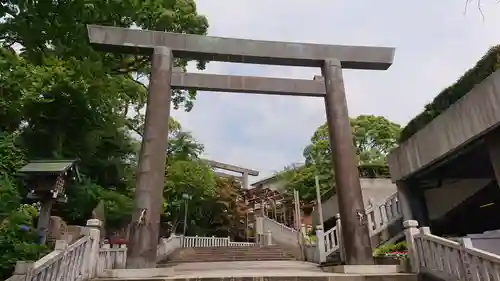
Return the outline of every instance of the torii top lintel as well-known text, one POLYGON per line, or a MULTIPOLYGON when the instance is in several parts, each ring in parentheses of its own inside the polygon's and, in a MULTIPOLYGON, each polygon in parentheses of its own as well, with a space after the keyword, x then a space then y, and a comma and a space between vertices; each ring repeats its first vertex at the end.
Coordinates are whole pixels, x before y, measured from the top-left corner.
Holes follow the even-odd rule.
POLYGON ((356 69, 387 70, 393 63, 395 48, 385 47, 351 46, 269 41, 217 37, 133 29, 94 25, 87 26, 90 43, 104 50, 114 52, 137 53, 151 54, 154 47, 163 46, 170 48, 175 56, 179 58, 195 59, 213 61, 244 63, 293 66, 320 67, 326 58, 335 58, 340 60, 343 68, 356 69))
POLYGON ((206 159, 204 160, 212 167, 221 169, 235 172, 244 174, 245 173, 246 173, 251 176, 257 176, 259 175, 259 171, 244 168, 228 164, 215 161, 206 159))

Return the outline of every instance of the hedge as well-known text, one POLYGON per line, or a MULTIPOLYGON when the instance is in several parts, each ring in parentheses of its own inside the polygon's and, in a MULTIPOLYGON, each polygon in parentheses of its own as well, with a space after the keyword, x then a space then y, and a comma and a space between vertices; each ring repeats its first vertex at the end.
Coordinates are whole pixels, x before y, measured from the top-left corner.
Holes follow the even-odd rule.
POLYGON ((470 69, 456 82, 439 93, 432 102, 426 105, 424 111, 411 120, 403 129, 400 135, 399 143, 404 142, 424 127, 440 114, 465 95, 472 90, 474 86, 480 83, 486 78, 498 69, 500 68, 500 44, 489 49, 489 51, 478 61, 474 67, 470 69))

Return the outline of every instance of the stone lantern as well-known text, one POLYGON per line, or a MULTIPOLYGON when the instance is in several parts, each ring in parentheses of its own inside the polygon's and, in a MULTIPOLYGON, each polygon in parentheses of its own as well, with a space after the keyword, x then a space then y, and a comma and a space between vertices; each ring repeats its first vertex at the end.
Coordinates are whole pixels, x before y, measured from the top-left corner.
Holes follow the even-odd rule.
POLYGON ((77 165, 77 160, 38 160, 31 161, 19 170, 19 174, 23 176, 28 190, 27 198, 40 202, 40 207, 37 226, 41 244, 45 244, 47 238, 51 209, 55 203, 63 203, 67 202, 67 197, 65 193, 65 187, 72 181, 81 181, 77 165))

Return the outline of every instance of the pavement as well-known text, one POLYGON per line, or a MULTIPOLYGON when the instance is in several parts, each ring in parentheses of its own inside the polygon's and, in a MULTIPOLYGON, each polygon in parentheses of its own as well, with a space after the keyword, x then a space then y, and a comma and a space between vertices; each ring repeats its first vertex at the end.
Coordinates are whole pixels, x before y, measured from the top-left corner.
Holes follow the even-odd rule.
MULTIPOLYGON (((222 262, 184 263, 160 268, 142 269, 119 269, 106 271, 98 280, 102 281, 149 280, 163 280, 167 281, 188 280, 223 280, 230 279, 234 281, 257 280, 263 278, 267 280, 274 277, 280 280, 305 280, 309 281, 350 280, 359 280, 352 277, 359 277, 359 274, 350 274, 323 272, 316 264, 300 261, 232 261, 230 262, 222 262)), ((407 275, 405 274, 390 274, 383 274, 386 276, 407 275)), ((405 279, 403 280, 409 280, 416 281, 416 278, 405 279)), ((386 280, 394 280, 392 279, 383 279, 386 280)))

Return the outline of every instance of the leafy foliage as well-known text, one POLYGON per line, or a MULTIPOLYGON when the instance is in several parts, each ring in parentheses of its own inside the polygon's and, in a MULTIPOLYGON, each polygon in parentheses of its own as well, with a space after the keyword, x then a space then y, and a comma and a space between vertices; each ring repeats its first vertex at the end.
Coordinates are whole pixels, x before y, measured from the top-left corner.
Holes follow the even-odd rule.
POLYGON ((375 249, 373 255, 377 257, 385 256, 386 254, 394 252, 402 252, 407 251, 407 245, 406 241, 404 241, 394 244, 387 244, 375 249))
POLYGON ((0 131, 0 177, 5 176, 12 175, 19 168, 25 163, 24 154, 20 147, 16 145, 17 135, 4 132, 0 131))
POLYGON ((21 202, 21 198, 17 189, 13 182, 5 175, 0 177, 0 198, 3 198, 0 201, 0 221, 9 216, 9 214, 19 206, 21 202))
POLYGON ((21 205, 0 222, 0 251, 2 254, 2 258, 0 264, 0 279, 4 280, 9 277, 17 260, 36 260, 47 251, 45 247, 37 244, 38 240, 38 236, 33 224, 37 214, 36 207, 29 205, 21 205))
MULTIPOLYGON (((400 126, 380 116, 365 115, 361 115, 356 118, 351 119, 351 124, 353 132, 353 142, 355 146, 358 157, 358 162, 360 174, 365 177, 386 177, 390 175, 386 164, 386 157, 390 150, 396 146, 400 130, 400 126)), ((305 165, 297 167, 286 167, 279 175, 287 184, 287 188, 290 190, 297 189, 302 199, 308 202, 316 198, 315 183, 315 175, 318 175, 321 194, 332 191, 335 186, 333 168, 333 161, 329 141, 327 124, 325 123, 316 130, 311 139, 311 143, 304 150, 305 165)))
MULTIPOLYGON (((116 54, 95 51, 88 42, 86 24, 95 24, 197 34, 205 34, 208 27, 207 19, 197 13, 194 0, 108 1, 87 0, 39 1, 6 0, 0 6, 0 126, 0 216, 3 221, 0 246, 0 252, 8 251, 9 257, 0 261, 0 268, 6 277, 16 259, 36 259, 41 250, 39 246, 33 244, 35 238, 17 232, 20 223, 32 229, 32 222, 17 209, 23 200, 14 177, 15 171, 29 159, 48 158, 53 159, 78 158, 84 181, 67 187, 69 203, 55 206, 54 214, 62 216, 69 224, 83 224, 91 215, 92 210, 100 200, 104 202, 107 227, 121 227, 129 221, 132 212, 135 174, 139 147, 137 137, 142 135, 147 86, 143 83, 150 70, 149 56, 116 54)), ((191 135, 182 131, 179 123, 171 118, 169 141, 166 191, 165 197, 167 216, 174 216, 181 192, 194 191, 193 199, 202 209, 204 200, 216 200, 215 174, 197 158, 204 148, 191 135)), ((190 111, 197 93, 175 90, 172 101, 174 107, 190 111)), ((185 69, 188 60, 176 60, 175 65, 185 69)), ((205 210, 193 208, 193 217, 203 215, 205 210)), ((198 68, 203 69, 206 62, 198 62, 198 68)), ((210 228, 209 223, 202 226, 210 228)))
POLYGON ((470 69, 456 82, 439 93, 432 102, 426 105, 424 111, 411 120, 403 129, 399 141, 400 143, 404 142, 428 124, 435 118, 464 96, 485 79, 494 72, 500 68, 500 45, 493 47, 478 61, 474 67, 470 69))
POLYGON ((189 233, 203 235, 199 232, 207 225, 199 223, 206 218, 208 210, 204 208, 206 200, 214 197, 216 193, 215 186, 215 175, 207 164, 199 160, 177 160, 169 163, 167 167, 164 194, 165 203, 164 205, 165 215, 164 220, 171 222, 172 227, 171 231, 175 232, 179 223, 184 221, 184 213, 186 206, 186 201, 183 197, 184 193, 192 198, 188 200, 188 225, 189 233))
POLYGON ((213 201, 213 221, 216 226, 212 235, 220 236, 229 236, 236 240, 244 240, 246 235, 246 213, 245 211, 246 205, 244 204, 241 184, 230 178, 221 177, 217 179, 216 183, 217 189, 217 193, 213 201))

